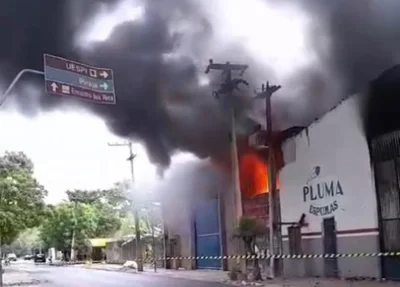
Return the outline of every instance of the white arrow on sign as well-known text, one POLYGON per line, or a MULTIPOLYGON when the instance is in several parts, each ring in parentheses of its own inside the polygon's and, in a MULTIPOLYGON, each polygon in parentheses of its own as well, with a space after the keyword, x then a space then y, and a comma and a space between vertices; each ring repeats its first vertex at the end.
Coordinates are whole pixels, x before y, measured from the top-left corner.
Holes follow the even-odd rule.
POLYGON ((104 82, 105 83, 100 84, 99 86, 105 90, 109 89, 108 88, 108 84, 104 82))
POLYGON ((58 85, 57 84, 53 82, 51 85, 53 92, 56 92, 58 88, 58 85))
POLYGON ((103 78, 107 78, 108 77, 108 73, 105 71, 103 71, 99 73, 101 77, 102 76, 103 78))

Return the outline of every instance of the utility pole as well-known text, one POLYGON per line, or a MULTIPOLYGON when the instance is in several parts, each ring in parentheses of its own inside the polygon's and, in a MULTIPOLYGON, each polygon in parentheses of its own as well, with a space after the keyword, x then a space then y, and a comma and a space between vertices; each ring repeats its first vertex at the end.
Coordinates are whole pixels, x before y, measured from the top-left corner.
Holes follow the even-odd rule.
MULTIPOLYGON (((209 73, 211 70, 215 70, 222 71, 222 75, 225 76, 225 79, 221 85, 219 90, 213 92, 213 95, 218 99, 221 94, 224 94, 231 98, 234 90, 239 90, 238 85, 243 84, 248 86, 248 83, 244 80, 239 78, 235 79, 232 78, 232 72, 235 71, 239 72, 240 76, 242 76, 249 65, 236 64, 232 64, 229 62, 223 63, 214 63, 212 59, 210 59, 205 74, 209 73)), ((232 186, 234 194, 235 201, 236 219, 237 224, 243 212, 242 209, 242 202, 240 186, 239 167, 238 153, 237 149, 236 128, 236 110, 232 103, 230 107, 231 135, 231 150, 232 172, 232 186)))
MULTIPOLYGON (((239 225, 240 219, 243 214, 242 199, 240 184, 240 175, 236 133, 236 109, 232 101, 230 105, 230 128, 231 152, 232 184, 235 212, 234 223, 237 227, 239 225)), ((222 72, 222 76, 225 76, 225 78, 217 91, 213 92, 214 97, 218 100, 220 95, 225 95, 231 99, 234 90, 239 90, 239 84, 250 85, 246 81, 240 78, 232 79, 232 72, 234 71, 238 72, 241 77, 248 67, 248 65, 236 64, 231 64, 229 61, 223 64, 219 63, 214 63, 211 58, 205 72, 206 74, 213 70, 217 70, 222 72)), ((243 247, 239 244, 237 247, 237 253, 241 253, 243 247)), ((221 212, 222 208, 219 208, 220 213, 218 217, 222 216, 221 212)), ((221 252, 224 253, 224 248, 221 248, 221 252)), ((223 260, 223 266, 226 264, 223 260)), ((243 270, 245 268, 243 264, 242 266, 243 270)), ((220 197, 218 201, 222 201, 220 197)), ((240 264, 242 263, 236 262, 240 264)))
POLYGON ((151 203, 149 213, 149 221, 151 226, 152 240, 152 246, 154 270, 154 272, 157 272, 157 262, 156 258, 157 258, 156 250, 156 246, 155 227, 155 210, 154 203, 151 203))
POLYGON ((73 211, 73 218, 74 222, 72 238, 71 243, 70 261, 75 261, 76 257, 75 259, 75 244, 76 230, 77 224, 76 211, 78 204, 78 199, 74 198, 76 199, 73 199, 74 204, 73 211))
MULTIPOLYGON (((135 254, 138 265, 138 271, 143 271, 142 249, 141 242, 140 221, 139 215, 139 211, 137 207, 133 201, 133 208, 135 225, 135 229, 136 241, 135 239, 136 247, 136 254, 135 254)), ((109 146, 117 147, 118 146, 128 146, 129 150, 129 156, 127 160, 130 162, 131 179, 132 183, 132 190, 135 182, 134 165, 134 160, 136 157, 136 154, 133 153, 132 141, 127 143, 108 143, 109 146)))
MULTIPOLYGON (((262 84, 262 92, 257 94, 256 98, 265 99, 266 115, 266 133, 265 144, 268 148, 267 173, 268 171, 268 189, 269 213, 268 217, 269 229, 269 246, 270 254, 274 254, 274 212, 275 206, 274 202, 275 200, 276 174, 274 152, 274 144, 272 140, 272 121, 271 104, 271 100, 272 94, 281 88, 281 86, 274 85, 270 86, 268 81, 266 85, 262 84)), ((274 269, 274 260, 271 256, 270 261, 270 278, 273 279, 275 274, 274 269)))

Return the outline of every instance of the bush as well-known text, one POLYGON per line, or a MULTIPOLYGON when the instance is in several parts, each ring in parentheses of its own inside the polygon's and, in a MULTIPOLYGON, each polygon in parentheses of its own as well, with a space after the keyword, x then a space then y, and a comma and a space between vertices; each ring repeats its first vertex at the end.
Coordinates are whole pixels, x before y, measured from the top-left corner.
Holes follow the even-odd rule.
MULTIPOLYGON (((256 255, 255 246, 255 241, 258 236, 264 236, 268 234, 268 230, 266 226, 264 226, 262 222, 258 221, 255 217, 242 216, 237 227, 235 228, 234 237, 242 240, 244 244, 247 254, 252 255, 256 255)), ((262 280, 261 272, 258 259, 254 257, 253 262, 253 280, 258 281, 262 280)))

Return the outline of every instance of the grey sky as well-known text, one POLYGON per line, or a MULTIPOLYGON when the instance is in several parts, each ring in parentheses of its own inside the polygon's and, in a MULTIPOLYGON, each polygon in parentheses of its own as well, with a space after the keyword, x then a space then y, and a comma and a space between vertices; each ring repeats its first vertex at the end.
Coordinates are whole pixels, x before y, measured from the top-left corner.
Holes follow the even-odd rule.
MULTIPOLYGON (((107 142, 121 141, 108 131, 102 120, 81 111, 71 112, 62 111, 49 113, 43 113, 34 118, 26 118, 11 109, 0 111, 0 127, 2 138, 0 142, 0 152, 7 150, 23 150, 33 159, 37 176, 50 192, 48 201, 55 202, 63 198, 65 190, 71 188, 105 188, 122 179, 129 177, 128 152, 127 148, 108 147, 107 142)), ((306 36, 305 30, 309 23, 306 17, 297 11, 290 8, 278 11, 258 0, 251 0, 244 2, 240 0, 220 0, 213 2, 212 10, 204 0, 204 9, 213 26, 217 27, 213 40, 217 43, 207 52, 213 55, 221 55, 225 46, 232 43, 246 43, 246 50, 253 55, 258 55, 262 64, 273 63, 278 79, 284 79, 290 76, 293 70, 313 64, 313 57, 307 57, 306 36), (272 35, 275 39, 272 46, 268 39, 259 35, 272 35)), ((76 45, 83 49, 90 49, 93 42, 106 41, 115 26, 125 21, 139 21, 143 12, 140 7, 140 1, 134 5, 132 1, 121 1, 113 11, 99 10, 98 16, 88 20, 80 35, 76 39, 76 45)), ((145 151, 141 145, 136 145, 137 158, 135 162, 137 185, 144 190, 149 190, 157 182, 156 169, 149 161, 145 151)), ((173 158, 170 173, 174 170, 174 164, 194 158, 186 154, 173 158)), ((189 50, 184 52, 190 54, 190 45, 183 47, 189 50)), ((182 27, 175 27, 184 29, 186 23, 180 23, 182 27)), ((260 83, 266 79, 260 79, 260 83)))
MULTIPOLYGON (((105 188, 110 186, 114 183, 130 176, 129 164, 126 160, 128 156, 128 149, 123 147, 109 147, 108 142, 120 142, 124 141, 115 137, 106 128, 102 120, 90 115, 82 113, 62 112, 46 113, 34 118, 27 118, 14 111, 1 111, 0 116, 0 127, 2 138, 0 142, 0 152, 7 150, 20 150, 25 152, 34 160, 36 174, 41 183, 49 190, 49 201, 54 202, 63 198, 65 190, 71 188, 105 188)), ((136 144, 135 149, 138 154, 135 164, 135 172, 138 186, 145 186, 153 182, 156 178, 155 167, 150 163, 142 146, 136 144)))

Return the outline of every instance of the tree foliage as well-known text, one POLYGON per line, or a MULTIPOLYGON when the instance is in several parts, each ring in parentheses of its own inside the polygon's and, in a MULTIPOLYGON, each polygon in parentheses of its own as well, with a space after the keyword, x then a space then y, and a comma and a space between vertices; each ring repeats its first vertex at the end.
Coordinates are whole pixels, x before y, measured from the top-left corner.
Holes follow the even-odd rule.
POLYGON ((9 244, 16 239, 23 230, 39 225, 44 215, 44 199, 47 193, 43 186, 38 183, 33 174, 33 163, 23 152, 6 152, 0 159, 0 239, 3 244, 9 244))
POLYGON ((90 205, 84 204, 79 204, 75 206, 75 204, 70 202, 64 202, 57 205, 48 218, 44 222, 41 227, 40 236, 47 247, 55 247, 57 250, 66 251, 70 249, 74 227, 76 228, 76 238, 77 246, 86 245, 86 241, 90 236, 96 227, 96 221, 94 212, 90 205), (75 224, 74 212, 76 216, 76 227, 75 224))
MULTIPOLYGON (((88 251, 89 239, 94 238, 103 238, 108 237, 121 238, 135 234, 134 219, 132 213, 132 206, 126 196, 129 183, 123 182, 109 189, 101 190, 67 190, 67 200, 53 207, 47 207, 47 218, 42 225, 40 235, 46 246, 55 248, 66 253, 70 252, 73 234, 75 230, 75 248, 79 254, 84 254, 88 251)), ((140 222, 140 228, 144 237, 150 235, 152 222, 150 220, 161 223, 161 214, 157 213, 155 217, 149 217, 149 211, 141 210, 142 216, 140 222)), ((154 215, 153 211, 150 215, 154 215)))
POLYGON ((1 157, 0 165, 0 169, 7 169, 20 168, 26 170, 30 172, 33 172, 34 166, 32 160, 24 153, 20 151, 16 152, 17 151, 6 151, 2 158, 1 157))
POLYGON ((18 256, 22 256, 28 254, 32 254, 39 250, 43 250, 44 246, 40 238, 39 228, 31 228, 26 230, 19 234, 16 240, 14 240, 11 244, 3 246, 3 253, 14 253, 18 256))
MULTIPOLYGON (((264 236, 269 233, 267 227, 263 225, 260 221, 253 217, 246 216, 242 216, 239 221, 239 223, 234 232, 234 237, 242 240, 246 249, 247 253, 251 255, 256 255, 256 251, 255 246, 257 236, 264 236)), ((256 257, 253 261, 253 276, 255 280, 262 280, 261 272, 258 260, 256 257)))
POLYGON ((96 238, 113 236, 116 231, 121 227, 121 214, 118 212, 126 199, 115 189, 109 190, 96 190, 92 191, 84 190, 79 190, 67 191, 68 198, 69 200, 57 205, 42 225, 41 232, 41 239, 49 246, 55 247, 56 249, 66 251, 70 250, 71 246, 73 232, 75 229, 75 249, 82 251, 88 248, 88 240, 91 238, 96 238))

